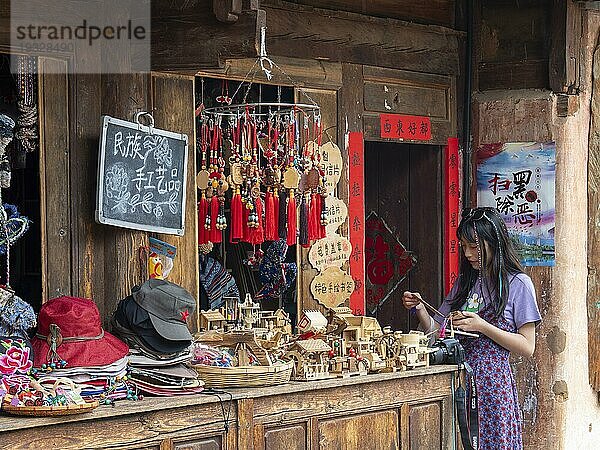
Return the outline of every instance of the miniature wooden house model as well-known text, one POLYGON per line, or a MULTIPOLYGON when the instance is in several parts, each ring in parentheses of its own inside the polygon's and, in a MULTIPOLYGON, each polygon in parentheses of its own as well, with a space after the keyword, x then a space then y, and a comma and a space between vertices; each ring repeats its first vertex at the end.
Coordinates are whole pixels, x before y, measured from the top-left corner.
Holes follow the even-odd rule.
POLYGON ((306 340, 298 340, 291 346, 286 354, 286 357, 293 359, 295 364, 295 369, 293 378, 299 380, 314 380, 330 378, 329 367, 329 352, 333 349, 326 342, 321 339, 308 339, 306 340))
POLYGON ((206 311, 200 311, 200 321, 199 325, 201 330, 207 330, 205 331, 216 330, 226 330, 227 321, 223 315, 220 310, 210 310, 206 311))

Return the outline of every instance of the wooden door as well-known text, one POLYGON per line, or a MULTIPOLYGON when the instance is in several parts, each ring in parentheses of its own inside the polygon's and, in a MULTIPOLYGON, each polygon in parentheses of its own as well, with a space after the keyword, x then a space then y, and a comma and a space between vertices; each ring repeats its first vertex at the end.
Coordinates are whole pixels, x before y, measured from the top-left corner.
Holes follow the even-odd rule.
MULTIPOLYGON (((365 195, 366 215, 373 211, 383 220, 392 233, 417 260, 415 267, 411 270, 405 280, 401 282, 378 310, 376 316, 382 326, 391 325, 393 329, 406 331, 419 325, 411 319, 401 303, 402 293, 406 290, 417 291, 433 304, 439 304, 441 300, 443 275, 442 268, 442 154, 440 146, 381 142, 365 142, 365 195)), ((369 278, 369 265, 365 273, 369 278)))

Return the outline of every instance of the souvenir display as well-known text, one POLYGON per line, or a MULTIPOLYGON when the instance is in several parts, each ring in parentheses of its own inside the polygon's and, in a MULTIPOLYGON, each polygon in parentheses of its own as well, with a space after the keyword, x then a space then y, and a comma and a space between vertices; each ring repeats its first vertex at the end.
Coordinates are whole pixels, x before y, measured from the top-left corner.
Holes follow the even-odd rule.
POLYGON ((39 384, 47 388, 55 383, 58 378, 70 380, 78 385, 81 396, 87 399, 113 400, 119 398, 126 398, 132 389, 127 383, 128 345, 103 329, 97 305, 90 299, 62 296, 50 300, 42 306, 38 319, 38 330, 32 341, 32 347, 34 351, 34 368, 31 373, 39 379, 39 384))
POLYGON ((165 280, 154 278, 132 289, 132 294, 120 301, 111 321, 114 331, 130 346, 129 371, 129 379, 139 390, 152 395, 167 396, 198 393, 202 390, 203 382, 198 380, 197 373, 183 365, 191 359, 190 348, 192 337, 187 326, 187 318, 195 312, 195 300, 184 288, 165 280))
POLYGON ((245 103, 234 105, 229 102, 216 107, 203 109, 199 116, 198 143, 201 170, 197 173, 197 187, 201 191, 198 212, 199 229, 198 244, 222 242, 222 231, 230 224, 229 236, 232 243, 245 242, 255 245, 285 237, 288 245, 300 244, 306 246, 315 240, 324 237, 327 218, 325 203, 324 172, 321 166, 322 127, 319 107, 315 104, 257 103, 245 103), (225 194, 231 187, 230 220, 225 217, 225 194))

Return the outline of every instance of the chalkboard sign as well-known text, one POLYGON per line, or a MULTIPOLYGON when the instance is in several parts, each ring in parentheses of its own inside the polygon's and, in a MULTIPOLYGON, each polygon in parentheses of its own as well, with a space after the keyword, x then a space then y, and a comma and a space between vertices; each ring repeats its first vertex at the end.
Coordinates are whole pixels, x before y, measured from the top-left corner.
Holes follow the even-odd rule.
POLYGON ((184 231, 188 141, 187 135, 153 128, 153 118, 147 113, 138 113, 134 123, 103 115, 103 123, 100 143, 96 219, 100 223, 140 230, 170 234, 183 235, 184 231), (138 123, 141 115, 148 115, 150 122, 148 126, 138 123))

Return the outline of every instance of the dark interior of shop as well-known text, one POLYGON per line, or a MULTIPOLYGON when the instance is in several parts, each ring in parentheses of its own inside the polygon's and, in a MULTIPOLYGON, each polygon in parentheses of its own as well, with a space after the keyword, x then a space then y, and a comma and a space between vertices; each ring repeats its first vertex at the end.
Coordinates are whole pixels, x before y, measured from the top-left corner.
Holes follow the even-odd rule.
MULTIPOLYGON (((2 201, 16 206, 20 214, 30 219, 29 230, 9 249, 10 261, 10 285, 18 295, 31 304, 37 312, 41 306, 42 294, 41 248, 40 187, 40 178, 39 174, 40 154, 38 145, 35 151, 24 154, 16 149, 16 141, 12 140, 7 149, 11 157, 12 167, 11 186, 7 189, 2 189, 2 201)), ((16 120, 18 114, 17 105, 18 91, 15 76, 11 73, 10 58, 5 54, 0 54, 0 114, 5 114, 16 120)), ((6 255, 0 255, 0 283, 6 284, 6 255)))

